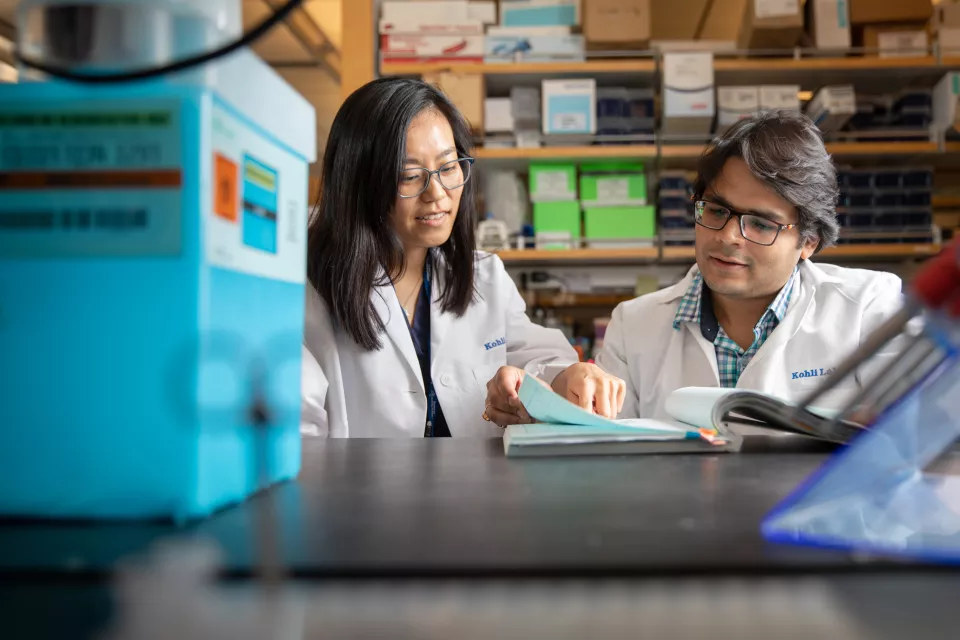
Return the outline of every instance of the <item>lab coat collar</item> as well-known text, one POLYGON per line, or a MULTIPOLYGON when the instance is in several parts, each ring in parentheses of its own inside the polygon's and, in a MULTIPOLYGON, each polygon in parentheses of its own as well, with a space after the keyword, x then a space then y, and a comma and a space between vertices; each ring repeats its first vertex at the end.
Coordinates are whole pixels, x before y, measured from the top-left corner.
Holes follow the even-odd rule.
MULTIPOLYGON (((387 284, 374 287, 371 300, 377 313, 383 322, 388 339, 401 355, 403 359, 413 372, 422 389, 425 388, 416 352, 407 322, 394 288, 388 279, 387 284)), ((381 269, 378 274, 377 281, 386 273, 381 269)))

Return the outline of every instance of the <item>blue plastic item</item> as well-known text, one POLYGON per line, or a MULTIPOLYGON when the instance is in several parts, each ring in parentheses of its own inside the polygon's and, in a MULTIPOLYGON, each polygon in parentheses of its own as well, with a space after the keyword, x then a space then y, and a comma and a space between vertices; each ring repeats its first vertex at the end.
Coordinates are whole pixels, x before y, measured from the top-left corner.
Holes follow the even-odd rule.
POLYGON ((885 412, 875 425, 833 458, 768 515, 762 524, 763 536, 772 541, 952 563, 960 562, 960 450, 956 447, 960 434, 960 359, 952 348, 940 366, 908 395, 885 412))
POLYGON ((300 365, 304 301, 308 166, 315 158, 314 112, 308 103, 249 51, 241 51, 212 66, 207 85, 158 81, 96 88, 55 82, 0 85, 0 408, 0 515, 52 518, 197 518, 244 499, 263 486, 295 477, 300 469, 300 365))

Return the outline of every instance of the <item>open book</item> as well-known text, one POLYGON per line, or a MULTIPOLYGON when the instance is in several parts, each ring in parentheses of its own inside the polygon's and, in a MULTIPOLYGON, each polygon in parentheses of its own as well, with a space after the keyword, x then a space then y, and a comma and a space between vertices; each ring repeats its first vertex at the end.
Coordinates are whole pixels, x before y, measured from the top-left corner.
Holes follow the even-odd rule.
POLYGON ((743 438, 731 427, 730 422, 751 424, 781 432, 799 434, 837 443, 845 443, 861 432, 863 427, 848 421, 834 422, 835 412, 817 409, 811 411, 799 409, 784 401, 759 392, 731 389, 689 387, 677 390, 668 397, 665 408, 672 420, 643 419, 609 420, 584 410, 561 397, 540 380, 528 375, 521 385, 519 396, 527 411, 538 423, 530 425, 513 425, 508 427, 504 436, 504 448, 508 457, 565 455, 739 451, 743 438))

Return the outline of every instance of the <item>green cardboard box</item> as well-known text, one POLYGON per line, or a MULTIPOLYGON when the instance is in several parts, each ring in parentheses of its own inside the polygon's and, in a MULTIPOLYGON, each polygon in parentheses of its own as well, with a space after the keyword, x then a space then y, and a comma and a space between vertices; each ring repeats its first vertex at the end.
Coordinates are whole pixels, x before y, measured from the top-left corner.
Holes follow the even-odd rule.
POLYGON ((575 201, 577 197, 577 174, 576 165, 568 163, 553 163, 549 164, 530 164, 529 169, 529 193, 531 202, 575 201))
POLYGON ((656 240, 656 211, 654 206, 643 206, 639 207, 611 207, 587 208, 584 212, 584 236, 590 245, 599 247, 610 246, 648 246, 656 240))
POLYGON ((647 179, 643 163, 601 163, 580 165, 580 198, 585 207, 590 206, 642 206, 647 204, 647 179))
POLYGON ((533 204, 533 223, 538 249, 561 249, 578 248, 581 235, 581 211, 579 202, 575 200, 564 202, 538 202, 533 204))

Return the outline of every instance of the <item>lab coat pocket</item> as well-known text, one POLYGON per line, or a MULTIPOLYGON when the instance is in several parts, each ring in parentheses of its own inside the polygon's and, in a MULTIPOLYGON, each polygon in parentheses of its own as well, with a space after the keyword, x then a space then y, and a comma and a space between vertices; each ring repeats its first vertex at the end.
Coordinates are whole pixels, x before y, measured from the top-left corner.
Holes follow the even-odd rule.
POLYGON ((488 382, 494 378, 502 365, 498 364, 478 364, 473 367, 473 375, 476 382, 482 391, 484 398, 486 398, 488 382))

